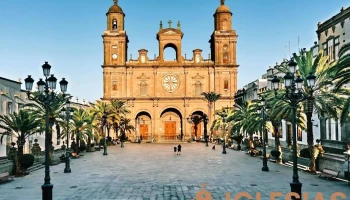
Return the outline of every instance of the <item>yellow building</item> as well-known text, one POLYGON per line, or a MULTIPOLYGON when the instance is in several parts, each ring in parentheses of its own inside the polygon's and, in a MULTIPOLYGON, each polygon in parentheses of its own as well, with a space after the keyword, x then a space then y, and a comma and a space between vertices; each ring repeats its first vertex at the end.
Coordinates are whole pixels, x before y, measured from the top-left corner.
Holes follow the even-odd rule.
MULTIPOLYGON (((181 30, 180 22, 175 29, 171 27, 171 20, 168 28, 163 28, 162 21, 157 34, 157 39, 159 43, 159 55, 151 59, 146 49, 140 49, 137 59, 127 58, 127 50, 129 39, 126 32, 124 24, 125 13, 115 0, 107 13, 107 29, 103 34, 104 54, 103 73, 104 87, 102 100, 107 101, 114 99, 126 101, 131 113, 128 117, 134 120, 136 131, 129 138, 141 136, 144 140, 152 137, 156 140, 174 140, 183 135, 185 140, 194 135, 198 138, 203 134, 203 123, 198 125, 195 134, 193 125, 189 124, 187 119, 189 115, 214 113, 215 107, 219 109, 234 104, 234 95, 237 89, 237 71, 238 65, 236 61, 236 31, 232 29, 232 13, 223 0, 214 15, 215 26, 209 42, 211 51, 208 59, 204 59, 201 48, 193 50, 192 58, 188 59, 182 55, 182 38, 184 34, 181 30), (206 99, 200 94, 204 92, 214 92, 223 95, 216 103, 210 112, 206 99), (164 50, 167 46, 173 48, 176 53, 176 60, 164 60, 164 50)), ((209 119, 209 125, 214 119, 213 114, 209 119)))

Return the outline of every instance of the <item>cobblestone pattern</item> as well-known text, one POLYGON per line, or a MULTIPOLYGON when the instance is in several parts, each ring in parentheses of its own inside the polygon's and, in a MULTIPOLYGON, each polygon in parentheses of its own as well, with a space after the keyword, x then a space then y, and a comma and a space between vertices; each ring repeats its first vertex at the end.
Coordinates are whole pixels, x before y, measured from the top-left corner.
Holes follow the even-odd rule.
MULTIPOLYGON (((261 192, 261 200, 269 199, 270 192, 275 191, 281 192, 285 195, 291 190, 289 184, 292 179, 292 168, 268 162, 270 172, 261 172, 262 162, 261 158, 251 157, 244 153, 228 149, 226 155, 221 154, 221 150, 218 145, 215 151, 209 147, 205 147, 203 143, 183 144, 182 155, 173 155, 173 144, 126 144, 124 149, 117 146, 109 147, 107 156, 102 156, 103 150, 92 153, 86 153, 81 158, 71 160, 72 174, 63 174, 64 164, 51 167, 51 183, 54 184, 53 192, 55 200, 72 200, 79 199, 84 200, 113 199, 158 200, 195 199, 196 192, 200 191, 202 183, 206 183, 206 189, 211 192, 212 198, 217 200, 226 199, 226 192, 230 193, 232 200, 237 193, 245 191, 255 197, 257 192, 261 192)), ((41 199, 41 186, 44 181, 44 168, 23 178, 17 178, 13 181, 0 185, 0 199, 8 199, 15 200, 30 199, 37 200, 41 199)), ((330 199, 332 192, 343 192, 350 199, 350 187, 347 183, 322 179, 315 175, 299 172, 300 180, 303 184, 302 192, 308 192, 309 198, 313 200, 317 192, 323 192, 325 199, 330 199)), ((284 197, 275 200, 284 199, 284 197)))

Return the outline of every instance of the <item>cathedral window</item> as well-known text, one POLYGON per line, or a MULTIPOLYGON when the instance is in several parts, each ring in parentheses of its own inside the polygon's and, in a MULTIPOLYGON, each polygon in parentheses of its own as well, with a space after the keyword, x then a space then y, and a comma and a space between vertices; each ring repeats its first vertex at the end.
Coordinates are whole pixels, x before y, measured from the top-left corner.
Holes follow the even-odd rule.
POLYGON ((224 80, 224 90, 228 90, 228 84, 229 86, 228 81, 228 80, 224 80))
POLYGON ((140 92, 141 96, 147 96, 147 83, 143 81, 143 82, 140 83, 140 92))
POLYGON ((224 53, 223 56, 223 61, 224 63, 228 63, 229 62, 229 58, 227 53, 224 53))
POLYGON ((112 84, 112 89, 115 91, 117 91, 117 81, 113 81, 112 84))
POLYGON ((202 85, 200 81, 197 81, 195 84, 195 94, 196 96, 200 96, 202 92, 202 85))
POLYGON ((115 30, 117 29, 117 20, 115 19, 113 19, 112 24, 112 29, 115 30))

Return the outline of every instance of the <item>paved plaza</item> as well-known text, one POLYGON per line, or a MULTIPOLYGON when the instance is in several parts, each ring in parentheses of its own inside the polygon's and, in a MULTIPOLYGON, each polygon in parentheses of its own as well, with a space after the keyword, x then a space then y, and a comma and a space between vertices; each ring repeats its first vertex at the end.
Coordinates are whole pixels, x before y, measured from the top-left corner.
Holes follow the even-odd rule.
MULTIPOLYGON (((235 194, 245 191, 253 195, 254 199, 257 192, 261 192, 261 199, 269 199, 270 191, 277 191, 285 194, 290 191, 289 183, 292 178, 292 168, 269 162, 270 172, 261 172, 262 160, 259 158, 251 157, 243 152, 228 150, 226 155, 221 154, 221 149, 218 145, 215 151, 209 147, 205 147, 204 143, 188 144, 182 144, 183 154, 177 157, 173 152, 173 144, 126 144, 124 149, 117 146, 108 147, 108 156, 102 156, 103 151, 87 153, 81 158, 71 160, 72 173, 68 174, 63 173, 64 163, 51 167, 51 181, 54 185, 53 192, 55 200, 62 199, 141 199, 195 199, 196 192, 200 191, 202 183, 206 183, 206 189, 211 193, 213 200, 226 199, 226 191, 231 193, 230 199, 234 199, 235 194)), ((0 185, 0 199, 23 200, 37 200, 41 199, 41 187, 44 177, 44 168, 22 178, 16 178, 12 181, 0 185)), ((324 198, 328 200, 333 192, 343 192, 350 198, 350 187, 344 182, 327 180, 300 171, 300 180, 303 184, 303 192, 308 192, 309 198, 313 200, 317 192, 323 192, 324 198)))

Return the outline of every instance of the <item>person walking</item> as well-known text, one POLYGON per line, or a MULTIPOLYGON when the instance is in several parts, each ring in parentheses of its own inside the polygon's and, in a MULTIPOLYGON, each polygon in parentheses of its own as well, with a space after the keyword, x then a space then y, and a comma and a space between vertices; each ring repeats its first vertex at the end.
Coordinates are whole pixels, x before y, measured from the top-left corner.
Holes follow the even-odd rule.
POLYGON ((212 150, 215 150, 215 143, 212 148, 212 150))
POLYGON ((177 153, 177 148, 175 144, 174 146, 174 155, 178 155, 177 154, 176 151, 177 153))
POLYGON ((181 144, 180 145, 179 143, 177 148, 178 154, 176 155, 181 155, 181 147, 182 149, 181 144))

